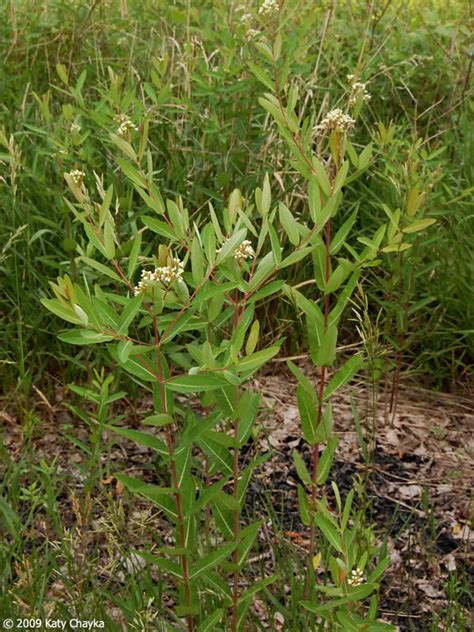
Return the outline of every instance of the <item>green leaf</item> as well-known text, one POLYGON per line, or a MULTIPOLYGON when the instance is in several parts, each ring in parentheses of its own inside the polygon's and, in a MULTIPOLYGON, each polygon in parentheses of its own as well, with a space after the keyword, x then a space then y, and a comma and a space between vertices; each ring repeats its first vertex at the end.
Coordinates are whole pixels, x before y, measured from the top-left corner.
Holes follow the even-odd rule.
POLYGON ((273 92, 274 86, 272 80, 268 76, 264 69, 260 67, 253 63, 249 62, 248 65, 251 71, 259 81, 269 89, 273 92))
POLYGON ((319 460, 317 472, 317 481, 318 485, 323 485, 326 481, 328 477, 333 461, 336 448, 338 442, 337 437, 331 437, 319 460))
MULTIPOLYGON (((118 361, 121 367, 132 375, 144 380, 151 382, 156 382, 159 378, 158 372, 155 366, 150 361, 150 360, 142 355, 132 355, 132 353, 137 347, 133 346, 131 351, 127 360, 123 362, 120 359, 117 348, 111 347, 110 352, 113 358, 118 361)), ((138 347, 141 352, 143 350, 138 347)))
POLYGON ((217 256, 215 264, 216 266, 220 264, 235 251, 238 246, 243 242, 245 238, 247 233, 247 229, 240 229, 233 234, 230 238, 225 241, 220 250, 217 256))
POLYGON ((202 392, 227 387, 229 382, 221 375, 217 373, 207 372, 203 372, 194 375, 186 374, 179 375, 169 379, 165 383, 167 388, 174 391, 185 393, 191 393, 202 392))
POLYGON ((219 550, 215 551, 195 564, 190 570, 189 575, 189 579, 191 580, 195 579, 218 564, 229 556, 236 547, 236 543, 230 543, 222 546, 219 550))
POLYGON ((251 355, 254 351, 257 345, 259 337, 260 327, 260 322, 257 320, 255 320, 252 325, 247 339, 245 350, 246 356, 251 355))
POLYGON ((176 237, 171 227, 166 223, 153 217, 149 216, 142 216, 141 219, 144 224, 150 229, 154 232, 162 236, 163 236, 171 241, 175 241, 176 237))
POLYGON ((279 207, 279 213, 280 221, 288 237, 291 244, 298 246, 300 239, 300 235, 298 226, 298 222, 297 222, 288 208, 284 204, 280 202, 279 207))
POLYGON ((334 362, 336 355, 336 349, 338 330, 335 325, 330 325, 323 333, 321 340, 321 345, 316 353, 315 360, 315 364, 320 367, 325 366, 329 366, 334 362))
POLYGON ((358 211, 358 205, 357 207, 346 221, 342 225, 336 233, 331 241, 330 250, 331 255, 337 254, 337 253, 344 244, 348 235, 349 235, 356 220, 357 215, 358 211))
POLYGON ((302 370, 289 360, 287 362, 288 367, 301 386, 306 389, 309 394, 313 394, 314 390, 313 386, 310 381, 305 375, 302 370))
POLYGON ((108 425, 104 426, 109 430, 122 436, 134 442, 147 447, 155 451, 164 456, 168 456, 168 449, 165 443, 157 437, 141 431, 123 428, 115 426, 108 425))
POLYGON ((320 189, 314 176, 311 176, 308 186, 308 196, 309 210, 312 221, 316 224, 318 224, 318 219, 321 214, 322 202, 320 189))
POLYGON ((433 218, 428 218, 424 219, 421 219, 414 222, 403 228, 402 231, 405 233, 414 233, 425 229, 430 226, 434 224, 437 220, 433 218))
POLYGON ((321 443, 329 440, 333 427, 332 409, 330 403, 328 403, 323 410, 322 415, 321 421, 316 429, 314 437, 314 443, 321 443))
POLYGON ((163 557, 159 557, 144 551, 139 550, 139 555, 144 558, 147 562, 151 564, 155 564, 168 573, 172 576, 177 578, 182 581, 183 579, 183 574, 181 566, 174 562, 163 557))
POLYGON ((336 269, 330 274, 330 276, 325 285, 325 294, 330 294, 336 292, 345 280, 351 271, 353 267, 351 263, 346 259, 340 259, 340 262, 336 269))
POLYGON ((216 628, 217 623, 221 621, 224 613, 224 609, 217 609, 202 622, 198 627, 197 632, 213 632, 216 628))
POLYGON ((202 281, 204 277, 205 267, 205 261, 200 242, 197 236, 195 236, 192 242, 191 251, 191 264, 193 279, 196 285, 199 285, 202 281))
POLYGON ((308 390, 300 383, 297 388, 297 400, 303 434, 305 439, 310 445, 314 445, 315 427, 317 415, 317 406, 313 394, 308 392, 308 390))
POLYGON ((328 519, 319 512, 316 512, 314 516, 315 523, 323 533, 329 543, 337 550, 341 553, 343 552, 342 547, 341 538, 335 527, 331 523, 328 519))
POLYGON ((89 345, 102 343, 112 341, 113 337, 94 331, 83 329, 74 329, 57 335, 60 340, 69 344, 82 345, 89 345))
POLYGON ((312 519, 312 514, 309 503, 307 495, 304 489, 301 485, 298 485, 297 489, 299 512, 300 510, 300 516, 302 521, 305 526, 310 526, 312 519))
POLYGON ((351 295, 355 288, 360 274, 360 272, 356 271, 351 275, 344 288, 341 292, 338 299, 336 304, 330 313, 329 318, 329 325, 332 326, 337 324, 351 295))
POLYGON ((123 283, 123 281, 119 275, 114 271, 107 266, 91 258, 85 256, 81 256, 80 259, 85 263, 99 272, 111 278, 120 283, 123 283))
POLYGON ((363 353, 357 353, 348 360, 344 364, 331 378, 324 391, 324 399, 328 399, 334 392, 349 382, 356 374, 360 369, 363 363, 364 356, 363 353))
POLYGON ((135 317, 138 313, 141 307, 143 299, 143 294, 140 293, 136 296, 128 300, 128 301, 120 316, 117 328, 117 333, 120 335, 127 335, 129 326, 135 317))
POLYGON ((386 569, 390 563, 390 557, 384 557, 377 565, 370 575, 369 575, 367 579, 368 583, 372 583, 376 581, 383 573, 386 569))
POLYGON ((160 414, 157 414, 149 416, 143 419, 142 423, 153 426, 162 427, 173 423, 173 419, 171 415, 164 413, 160 414))
POLYGON ((330 196, 331 189, 330 182, 327 174, 321 162, 313 155, 312 160, 313 167, 318 185, 326 196, 330 196))
POLYGON ((244 528, 239 534, 238 557, 238 564, 239 568, 243 568, 244 563, 248 555, 254 544, 256 538, 263 522, 259 521, 249 525, 244 528))
POLYGON ((126 140, 115 134, 111 133, 110 137, 113 143, 129 158, 134 162, 137 162, 138 158, 132 146, 126 140))
POLYGON ((128 278, 131 279, 136 268, 139 252, 140 254, 141 247, 142 235, 139 231, 134 237, 132 247, 130 251, 127 270, 128 278))
POLYGON ((279 266, 280 269, 293 265, 303 259, 311 253, 313 249, 313 246, 308 246, 303 248, 299 248, 293 251, 289 256, 284 259, 279 266))
POLYGON ((57 299, 41 299, 41 304, 54 314, 64 320, 71 323, 78 325, 82 325, 83 323, 82 319, 79 318, 70 305, 66 305, 61 302, 57 299))
POLYGON ((236 367, 237 371, 253 371, 259 368, 266 363, 266 362, 279 353, 280 349, 280 346, 274 346, 254 353, 241 359, 236 367))
POLYGON ((234 512, 230 511, 217 499, 213 502, 211 502, 212 513, 217 526, 223 535, 227 539, 233 539, 233 526, 234 512))
POLYGON ((239 420, 239 425, 237 435, 237 440, 240 447, 246 443, 251 433, 253 425, 257 415, 260 399, 260 393, 254 393, 250 390, 246 390, 240 397, 237 409, 237 416, 239 420))
POLYGON ((239 598, 240 603, 241 602, 249 599, 261 590, 269 585, 273 584, 277 579, 277 575, 272 575, 272 576, 264 578, 256 582, 252 582, 252 585, 241 594, 239 598))
POLYGON ((294 463, 299 477, 305 483, 309 486, 313 483, 310 475, 304 462, 304 461, 298 452, 295 449, 292 454, 294 463))
POLYGON ((133 342, 130 340, 123 340, 118 343, 117 349, 117 355, 120 363, 124 364, 128 360, 133 347, 133 342))
POLYGON ((13 537, 17 538, 19 533, 21 529, 21 523, 19 517, 4 497, 0 495, 0 515, 2 518, 5 526, 9 530, 13 537))
POLYGON ((170 488, 163 488, 158 486, 145 483, 139 479, 118 473, 115 476, 124 486, 132 492, 142 496, 149 500, 154 504, 164 511, 164 512, 171 520, 176 521, 178 517, 175 500, 168 496, 175 491, 170 488))

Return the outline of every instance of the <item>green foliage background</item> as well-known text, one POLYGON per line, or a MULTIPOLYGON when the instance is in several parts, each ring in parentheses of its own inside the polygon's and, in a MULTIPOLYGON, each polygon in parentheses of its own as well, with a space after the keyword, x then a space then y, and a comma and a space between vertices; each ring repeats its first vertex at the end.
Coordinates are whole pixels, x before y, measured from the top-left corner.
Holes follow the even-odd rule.
MULTIPOLYGON (((150 143, 158 169, 155 180, 166 197, 180 194, 195 216, 205 214, 210 199, 218 212, 234 187, 251 192, 267 170, 272 176, 272 190, 297 214, 303 212, 300 177, 288 166, 286 151, 270 119, 257 100, 267 89, 256 76, 253 65, 260 63, 254 40, 248 38, 239 3, 252 12, 253 28, 265 31, 257 13, 257 4, 210 0, 195 2, 163 1, 91 2, 23 0, 2 3, 0 32, 5 51, 2 62, 0 222, 0 337, 0 382, 13 401, 28 396, 33 383, 46 388, 51 374, 69 380, 75 377, 75 360, 54 336, 62 325, 40 308, 39 300, 48 294, 47 280, 69 269, 80 236, 63 200, 65 171, 80 167, 93 183, 93 172, 107 172, 121 193, 121 229, 132 238, 145 205, 121 179, 108 133, 116 128, 115 113, 126 113, 136 122, 148 118, 150 143), (81 131, 71 132, 74 122, 81 131)), ((384 216, 383 205, 403 207, 409 187, 421 182, 431 215, 440 218, 436 226, 419 238, 408 262, 390 264, 370 279, 372 309, 400 318, 409 296, 411 307, 404 349, 404 365, 438 387, 466 383, 473 350, 472 178, 473 174, 470 87, 473 50, 469 46, 469 6, 463 2, 376 2, 372 19, 367 2, 321 2, 288 0, 282 31, 284 68, 299 85, 301 114, 316 119, 348 97, 348 77, 359 65, 372 97, 359 122, 354 142, 363 144, 376 137, 379 122, 394 126, 393 143, 378 152, 372 175, 356 183, 346 196, 349 201, 360 201, 359 222, 364 231, 378 225, 384 216), (390 274, 401 275, 404 290, 388 302, 390 274)), ((268 312, 274 327, 285 328, 294 311, 284 304, 268 312)), ((296 266, 291 280, 308 277, 296 266)), ((298 335, 292 335, 292 344, 298 348, 298 335)))

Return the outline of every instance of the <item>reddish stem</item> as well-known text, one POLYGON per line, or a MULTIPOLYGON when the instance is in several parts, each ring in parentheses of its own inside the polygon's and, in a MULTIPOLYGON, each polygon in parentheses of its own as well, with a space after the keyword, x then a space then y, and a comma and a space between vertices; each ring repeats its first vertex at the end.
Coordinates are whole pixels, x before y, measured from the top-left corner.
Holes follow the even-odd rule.
MULTIPOLYGON (((312 476, 311 499, 312 508, 314 511, 316 507, 317 487, 317 474, 319 459, 319 442, 313 446, 313 469, 312 476)), ((327 367, 323 364, 319 381, 317 417, 316 422, 317 429, 322 421, 324 400, 324 391, 327 367)), ((330 247, 331 237, 330 220, 326 223, 325 238, 326 253, 325 270, 325 280, 327 285, 330 275, 330 247)), ((330 300, 329 293, 326 292, 324 306, 324 332, 328 330, 330 300)), ((314 524, 312 524, 310 534, 310 567, 312 567, 312 561, 314 557, 315 543, 315 531, 314 524)))
MULTIPOLYGON (((239 554, 237 545, 233 553, 233 560, 235 567, 233 577, 232 602, 232 615, 231 628, 232 632, 237 632, 238 628, 238 598, 239 596, 238 585, 239 573, 238 568, 239 554)), ((238 503, 239 462, 239 450, 237 444, 237 439, 239 427, 239 419, 235 415, 233 433, 236 444, 233 451, 233 494, 234 498, 238 503)), ((234 543, 237 544, 240 527, 240 512, 236 509, 233 515, 233 533, 234 543)), ((238 289, 235 289, 233 327, 235 332, 239 322, 239 302, 238 289)), ((234 391, 234 402, 235 408, 237 408, 239 396, 239 388, 236 384, 234 391)))
MULTIPOLYGON (((166 429, 166 438, 170 462, 170 467, 173 486, 175 490, 175 498, 177 507, 178 525, 178 530, 181 548, 184 550, 181 556, 182 571, 186 606, 191 608, 191 598, 188 563, 186 545, 182 500, 174 455, 174 445, 171 426, 167 424, 166 429)), ((160 353, 160 343, 156 315, 153 318, 154 335, 156 354, 156 359, 159 376, 159 380, 162 413, 167 414, 167 402, 160 353)), ((188 613, 187 618, 188 632, 193 632, 194 628, 193 616, 188 613)))

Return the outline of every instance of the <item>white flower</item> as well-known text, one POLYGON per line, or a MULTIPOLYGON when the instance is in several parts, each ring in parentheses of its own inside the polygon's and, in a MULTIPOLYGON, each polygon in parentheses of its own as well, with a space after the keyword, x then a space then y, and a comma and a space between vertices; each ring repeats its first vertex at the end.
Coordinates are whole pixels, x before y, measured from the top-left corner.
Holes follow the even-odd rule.
POLYGON ((265 17, 271 16, 279 12, 279 6, 277 0, 264 0, 258 11, 259 14, 265 17))
MULTIPOLYGON (((349 107, 353 107, 357 102, 360 96, 362 99, 365 103, 371 99, 371 96, 366 89, 368 83, 356 82, 358 81, 352 83, 351 88, 351 94, 349 100, 349 107)), ((353 74, 349 77, 353 78, 353 74)))
POLYGON ((357 569, 352 570, 350 578, 347 580, 349 585, 352 586, 358 586, 364 583, 364 579, 363 572, 362 570, 357 568, 357 569))
POLYGON ((117 130, 117 135, 122 137, 126 135, 128 131, 132 130, 134 131, 138 131, 138 128, 128 116, 120 114, 120 115, 115 116, 115 120, 120 124, 117 130))
POLYGON ((85 172, 84 172, 80 170, 77 169, 73 170, 67 174, 76 185, 81 185, 84 177, 85 177, 85 172))
POLYGON ((234 253, 234 257, 240 265, 244 260, 251 259, 255 256, 255 252, 249 240, 244 240, 236 250, 234 253))
POLYGON ((256 37, 260 34, 260 31, 257 29, 249 28, 246 33, 246 37, 248 40, 253 39, 256 37))
POLYGON ((74 122, 73 122, 70 127, 70 130, 71 134, 76 134, 80 132, 81 131, 81 127, 78 123, 74 122))
POLYGON ((158 282, 168 286, 175 280, 181 280, 184 272, 184 264, 176 258, 170 258, 168 261, 169 265, 157 267, 153 271, 149 270, 142 270, 140 280, 133 290, 135 295, 145 291, 149 285, 158 282))
POLYGON ((355 120, 347 114, 343 113, 341 109, 337 108, 338 109, 331 110, 324 118, 321 123, 315 126, 313 130, 316 133, 323 132, 330 132, 335 130, 341 133, 349 132, 354 128, 355 120))

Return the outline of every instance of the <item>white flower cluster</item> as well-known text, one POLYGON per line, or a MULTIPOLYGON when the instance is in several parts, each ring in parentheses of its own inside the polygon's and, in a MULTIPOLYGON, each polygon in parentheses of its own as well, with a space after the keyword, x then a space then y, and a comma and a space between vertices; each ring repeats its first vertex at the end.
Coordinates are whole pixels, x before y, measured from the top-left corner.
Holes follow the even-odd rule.
POLYGON ((81 185, 84 177, 85 177, 85 173, 81 170, 75 169, 68 173, 69 176, 73 182, 77 185, 81 185))
POLYGON ((76 134, 80 132, 81 131, 81 127, 77 122, 73 122, 70 126, 70 131, 72 134, 76 134))
POLYGON ((364 583, 363 571, 357 568, 358 569, 354 569, 351 573, 351 577, 348 580, 348 584, 351 586, 358 586, 364 583))
POLYGON ((239 19, 240 21, 246 29, 246 39, 249 40, 253 39, 261 33, 258 29, 252 28, 253 18, 252 14, 248 11, 245 5, 240 5, 236 7, 236 12, 241 14, 239 19))
POLYGON ((331 110, 324 118, 321 123, 315 126, 313 131, 316 133, 330 132, 334 130, 343 133, 349 132, 354 128, 355 120, 347 114, 343 113, 341 109, 337 108, 338 109, 331 110))
POLYGON ((251 259, 255 256, 255 252, 249 240, 244 240, 236 250, 233 256, 240 265, 244 260, 251 259))
POLYGON ((161 266, 152 271, 150 270, 142 270, 141 274, 141 278, 134 290, 135 295, 145 291, 149 284, 160 282, 165 285, 169 285, 176 280, 181 280, 184 270, 184 264, 176 258, 174 258, 169 261, 169 266, 161 266))
POLYGON ((359 82, 358 81, 352 82, 354 75, 347 75, 348 80, 351 81, 351 94, 349 100, 349 107, 353 107, 357 102, 360 96, 364 102, 370 101, 371 97, 367 90, 367 83, 359 82))
POLYGON ((259 35, 260 35, 260 31, 257 29, 249 28, 246 32, 246 36, 247 40, 253 39, 259 35))
POLYGON ((279 12, 279 6, 277 0, 264 0, 258 11, 258 13, 264 17, 269 17, 279 12))
POLYGON ((127 115, 118 115, 114 118, 119 124, 117 131, 117 135, 121 137, 125 136, 129 130, 138 131, 138 128, 133 122, 127 115))

